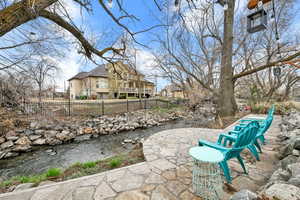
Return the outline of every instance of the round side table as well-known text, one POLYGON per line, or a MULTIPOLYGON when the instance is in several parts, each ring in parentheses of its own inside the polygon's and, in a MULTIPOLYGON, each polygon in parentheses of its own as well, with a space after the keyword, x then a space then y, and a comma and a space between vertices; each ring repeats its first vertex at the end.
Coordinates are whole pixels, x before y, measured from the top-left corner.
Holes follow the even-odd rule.
POLYGON ((194 162, 193 167, 193 179, 192 181, 195 194, 206 200, 220 200, 222 192, 222 179, 220 173, 219 162, 223 161, 224 157, 221 152, 212 148, 206 147, 202 147, 193 147, 189 150, 189 154, 193 157, 194 162))

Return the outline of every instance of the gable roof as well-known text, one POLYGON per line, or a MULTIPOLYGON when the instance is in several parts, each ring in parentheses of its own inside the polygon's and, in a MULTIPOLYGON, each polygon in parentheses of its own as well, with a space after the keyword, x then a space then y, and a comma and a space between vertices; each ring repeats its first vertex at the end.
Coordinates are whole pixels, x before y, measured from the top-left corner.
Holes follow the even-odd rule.
POLYGON ((102 65, 101 65, 95 68, 88 73, 88 76, 93 77, 108 77, 108 72, 104 64, 102 65))
POLYGON ((106 69, 104 64, 102 65, 101 65, 88 72, 80 72, 68 80, 69 81, 73 80, 74 79, 81 79, 79 80, 89 77, 108 77, 108 73, 107 69, 106 69))

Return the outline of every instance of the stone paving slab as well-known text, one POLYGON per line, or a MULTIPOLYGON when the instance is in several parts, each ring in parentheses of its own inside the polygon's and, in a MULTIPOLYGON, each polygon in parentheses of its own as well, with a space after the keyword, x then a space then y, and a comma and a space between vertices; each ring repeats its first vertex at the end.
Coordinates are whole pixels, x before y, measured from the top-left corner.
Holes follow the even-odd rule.
MULTIPOLYGON (((192 188, 192 161, 188 153, 190 147, 197 145, 199 139, 203 139, 211 141, 216 141, 220 133, 232 129, 233 124, 224 130, 214 129, 193 128, 177 129, 163 131, 149 137, 143 144, 143 149, 146 161, 141 163, 93 175, 67 181, 20 191, 0 195, 0 200, 200 200, 201 198, 194 195, 192 188)), ((270 174, 274 171, 276 160, 275 153, 272 148, 276 146, 275 137, 280 131, 278 125, 279 121, 279 117, 275 117, 274 121, 266 135, 268 141, 268 145, 264 146, 260 162, 253 161, 254 159, 247 159, 246 166, 249 172, 249 176, 242 174, 242 170, 237 161, 232 160, 229 164, 232 170, 233 182, 233 187, 240 189, 246 188, 255 191, 263 184, 270 174)), ((230 193, 224 192, 222 199, 229 199, 230 193)), ((250 155, 246 153, 244 156, 248 158, 250 155)))

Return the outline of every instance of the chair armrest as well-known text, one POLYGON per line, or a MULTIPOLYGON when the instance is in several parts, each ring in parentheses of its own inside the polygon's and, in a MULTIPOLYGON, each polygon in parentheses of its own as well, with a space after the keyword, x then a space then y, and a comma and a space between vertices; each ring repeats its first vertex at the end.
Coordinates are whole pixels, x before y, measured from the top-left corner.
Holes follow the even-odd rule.
POLYGON ((246 122, 259 121, 257 122, 265 121, 265 119, 251 118, 248 118, 239 120, 241 122, 246 122))
POLYGON ((229 149, 220 145, 218 145, 218 144, 203 140, 199 140, 199 146, 207 146, 218 150, 224 152, 224 151, 228 151, 229 149))
POLYGON ((234 130, 233 131, 229 131, 228 134, 228 135, 233 134, 237 135, 241 132, 240 131, 234 130))
POLYGON ((248 125, 244 123, 240 123, 242 124, 239 124, 234 127, 234 131, 240 131, 241 129, 246 127, 248 125))
POLYGON ((222 137, 224 137, 230 140, 230 141, 234 141, 232 142, 236 141, 237 137, 238 136, 234 135, 222 134, 222 137))
POLYGON ((231 135, 227 134, 220 134, 218 139, 218 143, 217 141, 218 145, 220 145, 225 147, 227 146, 227 142, 230 141, 230 143, 232 143, 236 141, 237 136, 235 134, 231 135))
POLYGON ((244 127, 248 125, 247 123, 241 123, 237 126, 244 126, 244 127))

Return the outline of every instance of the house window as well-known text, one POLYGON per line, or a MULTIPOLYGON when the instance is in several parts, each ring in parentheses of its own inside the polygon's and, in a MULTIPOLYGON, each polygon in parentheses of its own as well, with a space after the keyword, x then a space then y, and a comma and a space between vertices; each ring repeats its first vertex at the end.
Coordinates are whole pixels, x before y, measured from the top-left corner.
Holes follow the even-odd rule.
POLYGON ((108 88, 108 81, 106 80, 100 80, 102 81, 97 81, 96 84, 96 88, 100 88, 104 89, 108 88))
POLYGON ((72 87, 72 83, 70 83, 70 87, 72 87))

